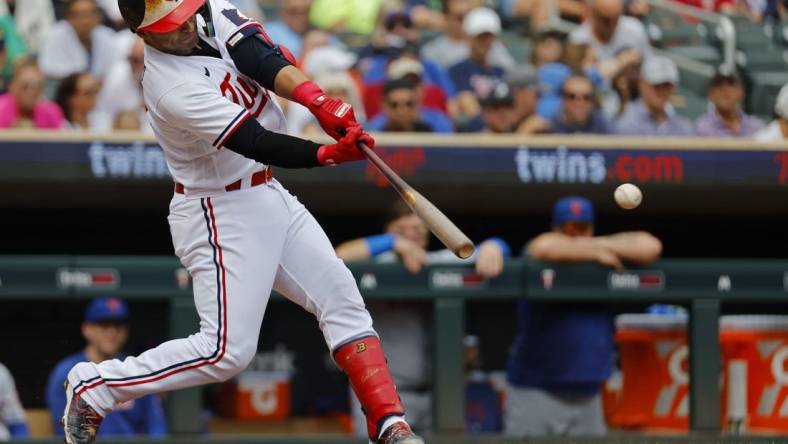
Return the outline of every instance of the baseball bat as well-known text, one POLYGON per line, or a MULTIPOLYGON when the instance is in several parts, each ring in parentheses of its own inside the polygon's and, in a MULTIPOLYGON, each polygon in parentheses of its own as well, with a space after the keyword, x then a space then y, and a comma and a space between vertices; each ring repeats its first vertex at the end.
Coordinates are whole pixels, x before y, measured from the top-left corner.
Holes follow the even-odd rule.
POLYGON ((417 216, 422 219, 433 234, 450 250, 458 257, 464 259, 470 257, 473 253, 475 248, 472 242, 459 228, 432 203, 408 184, 383 161, 374 151, 365 144, 359 143, 359 148, 367 158, 385 177, 417 216))

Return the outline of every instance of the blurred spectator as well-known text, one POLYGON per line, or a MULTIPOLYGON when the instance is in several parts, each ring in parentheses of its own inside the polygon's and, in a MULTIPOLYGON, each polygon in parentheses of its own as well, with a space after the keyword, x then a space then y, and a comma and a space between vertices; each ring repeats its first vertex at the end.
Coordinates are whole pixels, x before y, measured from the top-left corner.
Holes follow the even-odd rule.
POLYGON ((581 133, 602 134, 607 134, 611 132, 610 126, 599 110, 594 83, 587 76, 580 74, 574 74, 566 79, 562 87, 562 110, 550 121, 550 132, 561 134, 581 133))
MULTIPOLYGON (((140 124, 133 130, 141 130, 151 132, 144 109, 141 86, 142 77, 144 70, 144 43, 139 37, 133 36, 126 46, 125 57, 117 60, 111 66, 103 83, 97 99, 96 107, 91 127, 96 132, 107 132, 114 127, 114 123, 120 114, 137 113, 136 121, 140 124)), ((127 115, 123 120, 125 121, 124 128, 133 122, 127 115)))
POLYGON ((533 50, 531 54, 531 63, 537 68, 545 64, 556 63, 562 62, 564 57, 564 35, 557 31, 548 30, 537 33, 535 37, 533 50))
POLYGON ((0 13, 0 91, 5 91, 7 88, 7 83, 10 79, 13 73, 14 63, 25 56, 26 52, 26 48, 21 36, 17 32, 12 16, 0 13))
POLYGON ((118 30, 126 28, 126 25, 121 15, 117 0, 97 0, 96 2, 106 19, 104 22, 118 30))
POLYGON ((278 19, 264 24, 265 31, 275 43, 283 45, 290 50, 297 59, 301 59, 304 37, 310 27, 309 18, 309 13, 312 0, 279 0, 279 10, 278 19))
MULTIPOLYGON (((446 70, 470 57, 470 47, 468 37, 463 29, 463 23, 465 16, 480 2, 472 0, 445 0, 443 4, 443 11, 445 18, 445 27, 443 33, 423 46, 421 53, 424 58, 435 62, 446 70)), ((515 61, 504 44, 499 40, 495 40, 489 52, 487 62, 492 66, 496 66, 505 69, 510 69, 515 65, 515 61)))
MULTIPOLYGON (((672 0, 682 3, 704 10, 726 14, 735 14, 737 11, 737 0, 672 0)), ((742 3, 746 3, 746 1, 742 3)))
POLYGON ((598 61, 603 62, 617 57, 622 50, 630 48, 635 49, 641 58, 647 58, 651 53, 651 47, 643 24, 638 20, 632 17, 622 15, 624 6, 623 0, 589 0, 588 11, 588 18, 581 26, 570 33, 569 38, 570 43, 585 43, 590 44, 598 61))
POLYGON ((8 62, 7 52, 5 46, 4 31, 0 27, 0 95, 7 91, 11 76, 6 72, 11 70, 12 64, 8 62))
POLYGON ((528 65, 518 65, 508 72, 503 80, 511 87, 514 98, 514 103, 517 121, 518 132, 520 132, 519 128, 535 116, 536 105, 538 100, 538 86, 536 72, 532 66, 528 65))
POLYGON ((615 123, 615 129, 618 134, 633 135, 666 136, 688 136, 693 135, 694 131, 691 123, 686 119, 676 114, 670 102, 673 93, 679 82, 679 74, 675 63, 666 57, 658 56, 653 56, 645 60, 641 70, 641 79, 639 83, 640 99, 635 103, 628 107, 615 123))
POLYGON ((773 121, 763 128, 754 134, 754 140, 761 142, 781 142, 788 139, 788 84, 785 84, 780 90, 776 99, 774 110, 775 117, 773 121))
POLYGON ((480 340, 478 336, 467 333, 463 340, 466 381, 465 399, 466 409, 466 434, 476 434, 496 432, 501 432, 503 428, 502 422, 503 418, 501 400, 488 374, 482 371, 482 356, 480 340))
POLYGON ((536 111, 538 116, 544 119, 549 120, 556 116, 560 111, 561 107, 561 88, 565 80, 571 75, 571 71, 569 67, 562 63, 547 63, 538 68, 537 75, 539 86, 539 98, 536 111))
MULTIPOLYGON (((456 109, 452 97, 456 96, 452 82, 448 79, 448 74, 436 65, 422 59, 418 59, 416 55, 405 51, 401 56, 393 59, 385 66, 385 76, 383 80, 370 83, 366 83, 363 100, 365 109, 369 115, 376 116, 381 112, 384 81, 389 80, 397 80, 407 77, 420 88, 421 107, 432 109, 444 114, 456 109), (436 80, 443 84, 435 83, 436 80)), ((366 78, 371 78, 373 73, 369 72, 366 78)))
POLYGON ((22 61, 16 65, 13 77, 11 81, 8 93, 0 95, 0 128, 27 128, 50 129, 61 129, 64 123, 64 117, 60 108, 53 102, 44 99, 43 93, 44 85, 44 77, 34 61, 22 61))
POLYGON ((17 440, 29 438, 30 434, 24 409, 19 399, 12 373, 0 362, 0 441, 7 441, 11 439, 17 440))
POLYGON ((640 61, 628 64, 623 67, 612 77, 611 86, 614 93, 605 95, 603 99, 602 107, 608 119, 615 120, 629 107, 636 102, 640 97, 639 85, 640 79, 640 61))
POLYGON ((407 78, 387 81, 384 86, 383 113, 373 118, 367 123, 366 128, 373 131, 402 132, 425 132, 450 133, 454 131, 451 120, 444 114, 437 110, 421 107, 422 88, 411 79, 407 78))
MULTIPOLYGON (((549 26, 550 16, 550 0, 500 0, 502 14, 507 18, 526 17, 530 18, 530 26, 537 30, 549 26)), ((581 0, 558 0, 557 5, 560 16, 575 22, 579 22, 585 11, 585 2, 581 0)))
MULTIPOLYGON (((432 428, 431 375, 432 356, 430 349, 428 314, 416 305, 403 302, 390 302, 370 301, 367 306, 375 320, 374 327, 382 342, 386 344, 386 352, 392 376, 397 387, 408 415, 410 425, 417 431, 426 432, 432 428)), ((510 255, 510 250, 506 242, 498 238, 491 238, 481 243, 472 257, 465 260, 458 259, 450 250, 427 251, 430 233, 423 221, 402 201, 398 200, 386 215, 383 234, 350 240, 336 247, 337 256, 346 262, 373 260, 378 263, 388 263, 401 262, 410 273, 419 273, 426 264, 449 263, 475 263, 476 272, 486 279, 497 277, 503 270, 504 262, 510 255)), ((365 432, 365 418, 354 395, 352 411, 356 433, 360 436, 365 432)))
POLYGON ((382 0, 315 0, 311 6, 309 18, 312 24, 316 27, 334 32, 345 32, 368 35, 373 32, 382 4, 382 0))
POLYGON ((24 43, 23 46, 29 54, 36 54, 39 50, 54 23, 55 19, 52 0, 0 0, 0 17, 8 15, 13 22, 16 31, 24 43))
POLYGON ((94 111, 96 104, 96 97, 99 91, 99 83, 88 73, 81 73, 79 74, 72 74, 63 79, 58 86, 55 98, 55 101, 63 112, 66 120, 65 125, 66 129, 89 131, 95 130, 94 115, 94 111))
POLYGON ((68 3, 66 19, 56 23, 47 37, 39 55, 39 63, 43 72, 48 78, 61 79, 71 74, 83 72, 90 72, 95 78, 102 80, 112 63, 118 58, 116 36, 115 31, 101 24, 101 15, 95 0, 73 0, 68 3))
POLYGON ((708 97, 710 102, 709 111, 696 121, 696 134, 700 136, 715 137, 749 137, 764 127, 763 122, 756 117, 747 114, 739 107, 744 97, 744 91, 739 77, 734 73, 717 72, 711 81, 708 91, 708 97))
POLYGON ((470 39, 470 49, 469 58, 449 68, 449 74, 458 93, 458 115, 462 121, 461 125, 468 131, 478 131, 482 129, 481 110, 477 98, 486 95, 495 84, 503 78, 504 69, 488 64, 488 55, 501 30, 501 23, 497 14, 491 9, 484 7, 479 7, 470 11, 465 17, 463 23, 463 29, 470 39))
MULTIPOLYGON (((361 101, 361 95, 357 83, 347 71, 328 71, 321 72, 314 76, 314 81, 328 96, 336 98, 352 105, 358 122, 363 125, 367 121, 361 101)), ((312 113, 306 108, 297 104, 292 104, 288 107, 287 122, 289 134, 322 134, 323 131, 312 113)))
POLYGON ((396 79, 402 76, 392 74, 391 66, 403 58, 414 60, 420 64, 419 81, 424 87, 422 98, 426 107, 435 108, 452 115, 457 114, 455 87, 446 70, 432 61, 419 56, 419 34, 408 15, 402 11, 395 10, 386 15, 384 22, 384 34, 381 40, 365 49, 366 55, 360 65, 365 87, 364 104, 368 117, 376 116, 381 110, 381 100, 383 84, 386 80, 396 79))
MULTIPOLYGON (((60 421, 66 405, 66 394, 62 388, 69 370, 79 362, 91 362, 96 363, 114 358, 123 359, 121 351, 128 337, 128 308, 124 301, 111 297, 107 298, 94 299, 87 307, 81 330, 87 344, 84 350, 65 358, 59 362, 49 376, 46 391, 46 399, 56 434, 63 436, 63 430, 60 421)), ((158 437, 166 435, 166 422, 160 398, 156 395, 148 395, 141 398, 117 405, 115 409, 106 416, 98 432, 98 437, 146 435, 152 437, 158 437)))
MULTIPOLYGON (((520 301, 517 308, 517 334, 511 350, 508 367, 509 388, 505 408, 505 433, 513 437, 552 435, 603 435, 606 431, 601 402, 600 389, 610 375, 614 361, 613 316, 608 310, 598 304, 557 304, 548 302, 520 301)), ((565 197, 554 205, 551 231, 537 236, 524 249, 529 258, 545 262, 595 262, 605 267, 622 268, 624 262, 647 264, 657 259, 661 253, 661 242, 647 232, 629 232, 594 237, 594 217, 592 203, 583 197, 565 197)))
POLYGON ((508 134, 516 132, 518 121, 518 114, 515 105, 515 100, 512 88, 504 82, 500 82, 490 89, 487 95, 479 98, 482 109, 482 115, 485 127, 483 131, 498 134, 508 134))

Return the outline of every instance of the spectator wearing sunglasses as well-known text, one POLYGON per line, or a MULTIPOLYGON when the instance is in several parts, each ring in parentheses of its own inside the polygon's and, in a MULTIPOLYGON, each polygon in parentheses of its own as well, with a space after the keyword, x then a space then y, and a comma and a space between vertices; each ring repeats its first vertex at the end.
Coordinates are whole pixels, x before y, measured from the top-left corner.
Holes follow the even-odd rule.
POLYGON ((402 132, 420 132, 453 133, 452 121, 439 111, 421 106, 421 88, 408 77, 399 79, 387 81, 384 86, 383 103, 383 112, 368 122, 367 128, 373 131, 402 132))
POLYGON ((564 81, 561 91, 562 98, 560 111, 550 122, 550 132, 558 134, 585 133, 606 134, 611 132, 610 125, 599 110, 593 80, 582 74, 573 74, 564 81))
POLYGON ((44 85, 44 76, 35 62, 27 60, 17 64, 9 88, 9 92, 0 96, 0 128, 26 128, 49 129, 61 129, 64 123, 63 111, 53 102, 46 100, 43 95, 44 85))

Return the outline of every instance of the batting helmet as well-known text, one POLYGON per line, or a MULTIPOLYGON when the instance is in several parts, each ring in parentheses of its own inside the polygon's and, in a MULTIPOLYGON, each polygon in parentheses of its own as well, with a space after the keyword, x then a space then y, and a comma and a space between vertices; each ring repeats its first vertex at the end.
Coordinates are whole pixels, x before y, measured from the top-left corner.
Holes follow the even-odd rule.
POLYGON ((206 0, 118 0, 118 5, 123 18, 126 23, 133 32, 144 30, 159 33, 171 32, 179 27, 204 6, 206 0))

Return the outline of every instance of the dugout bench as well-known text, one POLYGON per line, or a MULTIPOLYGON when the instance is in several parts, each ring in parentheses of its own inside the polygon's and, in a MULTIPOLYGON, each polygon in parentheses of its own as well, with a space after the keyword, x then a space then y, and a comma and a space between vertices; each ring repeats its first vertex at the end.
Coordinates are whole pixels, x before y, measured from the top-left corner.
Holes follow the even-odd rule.
MULTIPOLYGON (((415 275, 407 273, 401 266, 357 263, 350 266, 366 299, 432 299, 434 308, 433 329, 436 352, 434 356, 434 423, 437 434, 455 435, 464 432, 464 380, 462 339, 464 334, 465 304, 467 299, 494 300, 521 298, 558 302, 673 302, 685 305, 689 313, 688 337, 690 352, 690 427, 693 432, 717 433, 720 428, 720 397, 719 386, 720 356, 718 322, 721 302, 780 302, 788 297, 788 260, 662 260, 647 267, 615 272, 592 264, 558 265, 525 260, 511 260, 499 278, 489 281, 480 280, 471 267, 462 265, 432 266, 415 275)), ((129 299, 169 299, 170 337, 182 337, 194 332, 197 326, 188 276, 174 257, 82 256, 0 256, 0 300, 17 299, 87 298, 110 294, 129 299)), ((199 389, 188 389, 172 393, 168 405, 171 431, 175 433, 195 433, 201 404, 199 389)))

